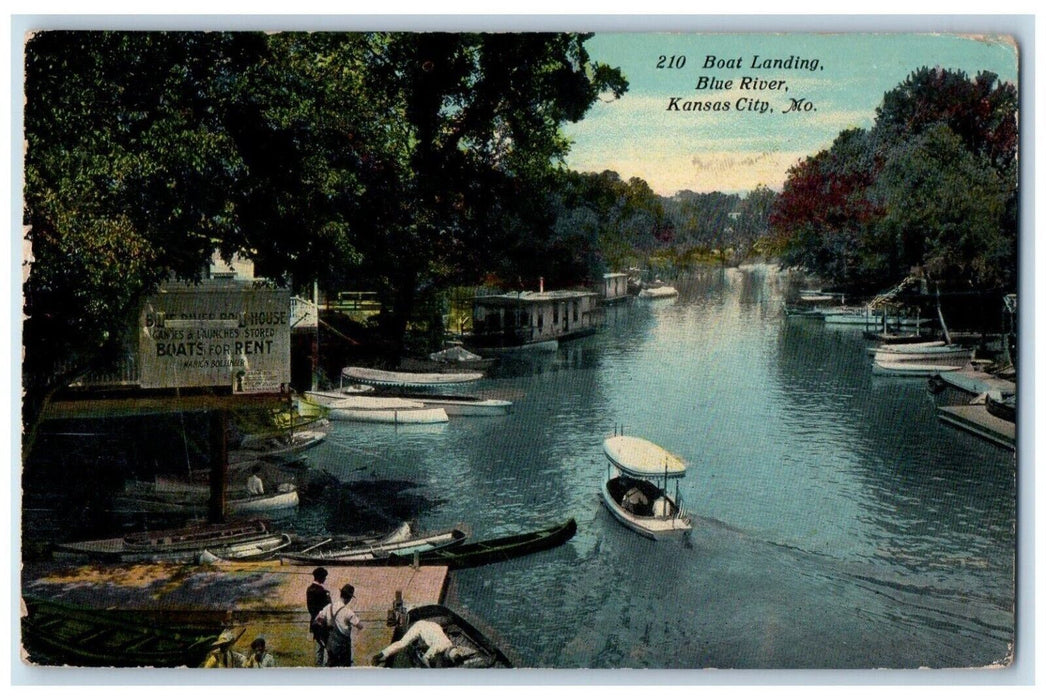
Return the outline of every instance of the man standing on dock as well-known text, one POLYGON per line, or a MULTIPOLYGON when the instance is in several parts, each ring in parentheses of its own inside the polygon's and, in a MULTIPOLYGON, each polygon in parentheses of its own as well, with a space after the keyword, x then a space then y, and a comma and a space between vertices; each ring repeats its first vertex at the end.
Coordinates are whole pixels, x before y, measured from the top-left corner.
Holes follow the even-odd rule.
POLYGON ((359 630, 364 627, 357 614, 348 606, 354 596, 354 586, 350 584, 344 584, 340 590, 340 604, 336 606, 332 603, 323 609, 317 617, 317 622, 323 622, 329 629, 327 645, 327 666, 334 667, 352 666, 352 648, 351 644, 352 628, 359 630))
POLYGON ((326 628, 319 628, 313 624, 316 620, 319 613, 331 603, 331 597, 329 592, 324 586, 328 573, 324 567, 318 567, 313 572, 314 580, 307 590, 306 601, 310 617, 310 629, 316 644, 315 654, 316 666, 327 666, 326 640, 327 634, 326 628))

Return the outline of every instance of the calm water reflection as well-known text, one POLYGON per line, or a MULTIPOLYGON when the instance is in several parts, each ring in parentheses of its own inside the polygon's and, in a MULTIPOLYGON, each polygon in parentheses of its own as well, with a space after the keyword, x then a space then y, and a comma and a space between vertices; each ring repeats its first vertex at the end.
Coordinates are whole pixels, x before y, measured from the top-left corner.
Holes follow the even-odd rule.
POLYGON ((524 665, 566 667, 875 668, 982 666, 1003 659, 1013 638, 1015 483, 1013 454, 937 423, 923 380, 873 377, 859 331, 830 329, 815 321, 785 318, 781 310, 789 279, 768 267, 707 271, 677 283, 679 298, 610 308, 606 330, 550 353, 505 360, 477 391, 516 402, 509 417, 458 420, 434 429, 338 424, 311 458, 314 473, 327 472, 349 492, 380 481, 400 484, 397 513, 383 500, 320 500, 301 507, 296 528, 306 534, 377 513, 399 518, 406 502, 425 530, 465 522, 475 539, 513 533, 576 517, 579 534, 564 547, 516 561, 452 574, 450 603, 492 626, 524 665), (618 427, 675 451, 691 466, 681 488, 684 505, 698 517, 690 540, 653 543, 622 528, 604 512, 596 495, 605 472, 600 443, 618 427))

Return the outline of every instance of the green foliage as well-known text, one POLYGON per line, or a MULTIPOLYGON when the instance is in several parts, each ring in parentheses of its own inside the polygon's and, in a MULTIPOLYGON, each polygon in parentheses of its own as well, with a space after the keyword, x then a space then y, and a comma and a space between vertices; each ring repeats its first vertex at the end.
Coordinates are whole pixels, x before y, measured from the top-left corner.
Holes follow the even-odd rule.
POLYGON ((216 247, 224 256, 246 252, 260 274, 302 285, 316 279, 335 289, 346 283, 378 290, 391 311, 381 322, 395 349, 416 310, 437 330, 440 292, 453 283, 474 283, 492 268, 510 269, 520 241, 530 239, 553 258, 578 243, 573 231, 555 227, 550 197, 569 145, 558 127, 581 118, 597 97, 622 95, 628 84, 617 69, 592 62, 584 47, 586 34, 428 34, 48 32, 36 35, 26 44, 26 168, 25 219, 34 262, 25 289, 24 424, 33 426, 52 391, 121 346, 140 299, 168 277, 198 278, 216 247))
POLYGON ((895 283, 920 266, 945 286, 966 289, 1014 288, 1016 283, 1017 188, 1016 175, 1016 90, 1011 84, 999 84, 995 75, 981 72, 971 81, 963 72, 921 68, 884 97, 872 129, 843 132, 831 147, 793 166, 771 216, 772 249, 786 265, 797 266, 837 284, 857 288, 881 288, 895 283))

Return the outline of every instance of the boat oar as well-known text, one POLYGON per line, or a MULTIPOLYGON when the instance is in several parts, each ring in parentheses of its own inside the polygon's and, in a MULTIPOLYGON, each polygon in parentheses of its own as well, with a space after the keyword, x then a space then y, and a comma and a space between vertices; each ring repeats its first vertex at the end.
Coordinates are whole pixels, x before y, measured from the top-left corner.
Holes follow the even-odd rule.
POLYGON ((331 542, 334 538, 328 538, 320 542, 309 547, 299 551, 299 554, 307 552, 323 545, 331 542))

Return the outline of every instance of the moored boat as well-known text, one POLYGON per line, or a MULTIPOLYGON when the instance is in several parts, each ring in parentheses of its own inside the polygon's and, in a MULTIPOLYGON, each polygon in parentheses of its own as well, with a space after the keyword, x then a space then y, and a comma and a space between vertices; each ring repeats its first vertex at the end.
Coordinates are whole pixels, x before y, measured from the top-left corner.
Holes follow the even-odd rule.
POLYGON ((488 399, 476 396, 462 395, 411 393, 397 392, 386 396, 418 402, 428 408, 435 408, 442 409, 449 416, 495 416, 506 415, 511 412, 512 402, 498 399, 488 399))
POLYGON ((362 367, 347 367, 342 370, 342 376, 354 381, 375 386, 410 387, 429 387, 468 383, 476 381, 483 377, 483 372, 442 372, 430 373, 389 371, 362 367))
POLYGON ((151 619, 144 611, 91 609, 27 596, 23 598, 26 612, 21 621, 23 646, 31 662, 49 665, 66 665, 88 667, 198 667, 224 629, 221 623, 172 624, 151 619))
MULTIPOLYGON (((412 626, 420 621, 428 621, 439 625, 455 650, 452 655, 442 654, 436 661, 437 665, 459 668, 514 668, 514 664, 506 654, 494 644, 489 635, 483 633, 474 625, 455 612, 441 605, 423 605, 400 614, 394 611, 391 624, 395 625, 392 640, 392 650, 408 634, 412 626)), ((425 649, 411 643, 397 653, 388 653, 389 647, 374 657, 375 665, 397 668, 428 668, 433 665, 425 659, 425 649)))
POLYGON ((342 546, 338 545, 313 548, 309 551, 285 553, 280 556, 280 562, 288 564, 300 564, 334 566, 368 566, 389 564, 391 556, 411 557, 415 554, 453 546, 463 543, 467 536, 461 529, 450 529, 444 531, 414 536, 408 539, 392 542, 386 541, 370 544, 342 546))
MULTIPOLYGON (((447 566, 451 569, 461 569, 505 561, 556 547, 570 540, 577 531, 576 521, 572 518, 565 522, 528 533, 497 538, 420 553, 417 557, 417 562, 422 565, 447 566)), ((390 563, 410 564, 414 561, 414 556, 391 555, 390 563)))
POLYGON ((248 520, 233 523, 205 524, 170 529, 129 533, 121 537, 58 544, 55 548, 56 554, 80 556, 106 560, 129 561, 166 560, 190 557, 196 553, 209 548, 219 549, 236 543, 276 536, 264 520, 248 520))
POLYGON ((884 360, 877 358, 873 361, 873 373, 883 375, 923 377, 928 377, 945 372, 957 371, 963 368, 966 363, 954 364, 938 364, 928 361, 924 362, 908 361, 903 362, 884 360))
POLYGON ((678 296, 678 292, 674 287, 666 285, 651 287, 641 289, 638 295, 641 298, 653 299, 666 298, 678 296))
POLYGON ((612 515, 621 523, 642 535, 656 540, 691 530, 692 522, 679 505, 678 480, 685 476, 686 467, 683 461, 663 448, 642 438, 619 435, 604 440, 604 452, 608 460, 608 475, 602 489, 603 501, 612 515), (668 480, 676 480, 676 492, 674 500, 667 493, 668 480))
MULTIPOLYGON (((206 511, 211 490, 207 485, 158 480, 154 482, 131 482, 125 489, 124 493, 115 497, 113 501, 114 511, 126 513, 168 513, 201 514, 206 511)), ((245 515, 270 513, 298 507, 299 497, 296 487, 289 483, 278 484, 274 491, 251 497, 242 491, 232 490, 225 502, 225 514, 230 515, 245 515)))
POLYGON ((304 401, 316 403, 325 407, 331 420, 379 423, 404 424, 419 424, 444 423, 449 420, 446 411, 439 407, 426 406, 423 402, 388 396, 376 396, 359 393, 348 393, 340 392, 307 392, 304 401))
POLYGON ((964 366, 973 358, 973 350, 959 345, 933 341, 925 343, 917 343, 895 346, 881 346, 874 351, 874 359, 877 364, 892 363, 908 363, 931 364, 964 366))
POLYGON ((1010 393, 1004 393, 1000 391, 988 391, 985 396, 985 409, 993 416, 1012 423, 1016 423, 1016 394, 1010 393))
POLYGON ((272 437, 265 440, 251 442, 248 446, 240 448, 237 452, 243 455, 244 459, 251 458, 277 462, 297 459, 302 453, 319 445, 326 437, 326 432, 318 430, 301 430, 284 436, 272 437))

